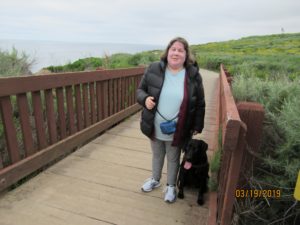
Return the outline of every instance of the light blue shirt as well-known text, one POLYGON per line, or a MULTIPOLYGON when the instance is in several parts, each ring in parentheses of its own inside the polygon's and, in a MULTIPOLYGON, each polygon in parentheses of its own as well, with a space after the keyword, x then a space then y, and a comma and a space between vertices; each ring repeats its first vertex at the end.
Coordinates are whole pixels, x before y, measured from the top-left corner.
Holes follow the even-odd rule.
MULTIPOLYGON (((184 87, 185 69, 182 70, 175 74, 173 74, 167 69, 165 73, 165 77, 158 104, 157 108, 162 115, 167 119, 170 120, 178 115, 183 98, 184 94, 184 87)), ((154 121, 155 133, 155 137, 160 140, 165 141, 172 141, 174 134, 169 135, 163 134, 160 129, 160 123, 167 121, 156 112, 154 121)), ((175 120, 176 121, 178 120, 178 116, 175 120)))

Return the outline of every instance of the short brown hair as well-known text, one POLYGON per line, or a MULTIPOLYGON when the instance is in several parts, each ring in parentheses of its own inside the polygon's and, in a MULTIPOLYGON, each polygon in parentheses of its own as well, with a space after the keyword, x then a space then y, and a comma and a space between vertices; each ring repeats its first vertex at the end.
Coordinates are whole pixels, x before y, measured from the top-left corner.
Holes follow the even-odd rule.
POLYGON ((167 46, 167 47, 161 57, 161 60, 165 62, 166 64, 168 63, 167 59, 168 55, 168 52, 172 45, 177 41, 183 44, 184 48, 186 52, 186 58, 184 63, 184 67, 187 67, 188 64, 194 64, 195 61, 193 56, 192 56, 190 51, 188 42, 183 38, 181 37, 177 37, 173 39, 172 39, 167 46))

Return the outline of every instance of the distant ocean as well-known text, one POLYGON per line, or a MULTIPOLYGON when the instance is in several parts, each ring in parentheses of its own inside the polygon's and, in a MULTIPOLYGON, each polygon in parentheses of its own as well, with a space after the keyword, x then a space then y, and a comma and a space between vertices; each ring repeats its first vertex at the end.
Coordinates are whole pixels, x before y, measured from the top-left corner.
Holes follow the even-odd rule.
POLYGON ((31 68, 31 72, 36 72, 43 68, 52 65, 63 65, 70 62, 76 61, 77 59, 89 57, 102 57, 106 54, 111 55, 115 53, 129 53, 133 54, 139 52, 159 49, 163 49, 163 46, 153 45, 130 44, 114 43, 73 43, 50 41, 9 40, 0 40, 0 48, 2 51, 5 50, 11 51, 14 46, 20 54, 23 51, 30 56, 30 59, 34 59, 35 62, 31 68))

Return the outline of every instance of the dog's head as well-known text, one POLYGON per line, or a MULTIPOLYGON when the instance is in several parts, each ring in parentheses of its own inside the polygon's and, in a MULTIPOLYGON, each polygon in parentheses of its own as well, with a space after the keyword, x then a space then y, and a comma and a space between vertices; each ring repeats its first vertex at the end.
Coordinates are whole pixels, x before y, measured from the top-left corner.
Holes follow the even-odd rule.
POLYGON ((185 161, 191 164, 186 165, 187 168, 191 168, 192 165, 201 165, 207 163, 207 157, 206 152, 208 148, 208 147, 207 143, 202 140, 192 139, 187 143, 187 144, 184 150, 185 152, 185 161))

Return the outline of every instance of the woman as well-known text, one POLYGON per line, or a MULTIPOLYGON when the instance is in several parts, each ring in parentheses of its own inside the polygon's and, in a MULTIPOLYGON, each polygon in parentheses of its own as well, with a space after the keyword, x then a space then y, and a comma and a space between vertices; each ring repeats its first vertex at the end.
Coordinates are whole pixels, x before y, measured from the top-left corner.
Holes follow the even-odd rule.
POLYGON ((137 92, 137 101, 144 107, 142 112, 141 121, 141 131, 151 139, 152 157, 152 177, 146 180, 141 189, 145 192, 149 192, 160 186, 160 181, 165 155, 167 155, 167 185, 164 200, 169 203, 176 201, 176 180, 180 162, 180 150, 193 134, 201 133, 204 125, 205 105, 204 92, 202 84, 202 79, 199 73, 199 69, 196 62, 192 60, 190 53, 189 46, 186 40, 180 37, 178 37, 170 41, 160 61, 153 63, 147 68, 139 85, 137 92), (161 130, 160 124, 167 121, 176 121, 175 132, 167 134, 161 130))

